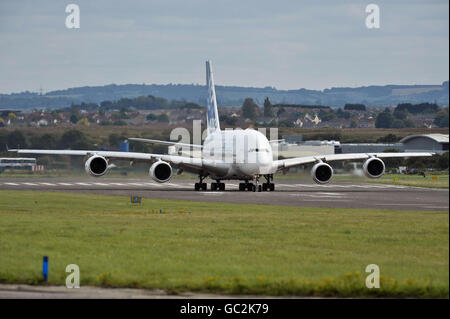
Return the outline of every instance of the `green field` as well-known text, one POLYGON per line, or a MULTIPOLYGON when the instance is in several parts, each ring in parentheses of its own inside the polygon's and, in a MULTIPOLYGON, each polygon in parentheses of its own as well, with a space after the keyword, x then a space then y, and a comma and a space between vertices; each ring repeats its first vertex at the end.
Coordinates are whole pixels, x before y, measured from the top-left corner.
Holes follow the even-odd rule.
POLYGON ((0 191, 0 283, 17 283, 41 284, 42 255, 48 255, 50 262, 49 284, 65 285, 65 266, 74 263, 80 266, 81 285, 124 287, 161 288, 173 294, 182 291, 197 291, 239 294, 327 296, 369 296, 449 298, 449 212, 402 211, 289 207, 195 202, 143 199, 143 206, 130 206, 128 197, 24 191, 0 191), (381 289, 369 289, 365 287, 365 267, 370 264, 378 264, 381 274, 381 289))
POLYGON ((386 174, 379 178, 375 179, 363 177, 345 176, 335 176, 334 180, 338 182, 356 182, 371 183, 382 184, 397 185, 417 187, 436 188, 449 188, 449 175, 440 174, 438 175, 433 175, 429 174, 425 177, 417 175, 393 174, 386 174))

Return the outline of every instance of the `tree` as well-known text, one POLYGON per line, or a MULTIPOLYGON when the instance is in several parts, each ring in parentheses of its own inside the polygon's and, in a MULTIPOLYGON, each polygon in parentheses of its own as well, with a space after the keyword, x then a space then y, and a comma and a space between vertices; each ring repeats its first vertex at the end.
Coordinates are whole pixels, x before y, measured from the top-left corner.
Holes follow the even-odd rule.
POLYGON ((397 142, 399 138, 394 134, 390 133, 383 137, 378 138, 376 142, 379 143, 393 143, 397 142))
POLYGON ((158 119, 157 118, 156 115, 155 115, 151 113, 146 116, 146 120, 150 121, 154 121, 158 119))
POLYGON ((357 126, 358 126, 356 121, 355 120, 351 120, 350 124, 350 128, 357 128, 357 126))
POLYGON ((318 114, 318 117, 324 122, 330 121, 336 117, 336 114, 331 110, 327 112, 323 110, 320 110, 318 114))
POLYGON ((344 109, 345 110, 349 110, 362 111, 366 111, 366 106, 363 104, 345 104, 344 109))
POLYGON ((268 97, 267 96, 264 102, 264 117, 273 117, 274 115, 273 111, 273 107, 268 97))
POLYGON ((246 98, 243 103, 242 108, 242 114, 244 118, 248 119, 255 120, 257 116, 257 112, 258 106, 253 100, 252 98, 246 98))
POLYGON ((71 114, 70 118, 70 122, 74 124, 75 124, 79 121, 79 117, 74 113, 72 114, 71 114))
POLYGON ((392 122, 392 126, 390 127, 395 128, 404 128, 405 126, 404 121, 403 121, 399 119, 394 119, 392 122))
POLYGON ((163 113, 158 116, 157 117, 157 121, 160 122, 167 123, 169 122, 169 118, 167 114, 163 113))
POLYGON ((221 121, 222 121, 226 124, 232 126, 236 125, 236 124, 238 120, 238 118, 233 116, 223 115, 221 117, 221 121))
POLYGON ((449 111, 448 106, 447 108, 442 110, 437 113, 434 119, 434 124, 438 126, 439 127, 449 127, 449 111))
POLYGON ((394 118, 389 109, 386 108, 385 111, 382 112, 378 114, 375 123, 375 127, 378 128, 391 128, 394 120, 394 118))
POLYGON ((47 133, 41 136, 34 136, 31 140, 31 146, 32 148, 41 149, 53 149, 57 148, 57 140, 55 136, 55 135, 47 133))
POLYGON ((415 127, 415 123, 410 119, 406 118, 408 119, 403 120, 404 126, 407 128, 413 128, 415 127))
POLYGON ((26 139, 24 135, 21 131, 17 130, 15 130, 8 135, 8 145, 9 147, 26 148, 27 146, 26 139))
POLYGON ((401 110, 397 108, 395 108, 393 114, 394 117, 399 120, 405 120, 408 116, 408 111, 405 109, 401 110))
POLYGON ((108 136, 108 142, 110 147, 114 148, 118 148, 120 143, 127 139, 127 137, 123 134, 122 134, 113 133, 108 136))
POLYGON ((84 118, 80 119, 77 123, 78 125, 89 126, 89 122, 87 118, 84 118))
POLYGON ((280 107, 278 111, 277 112, 277 117, 280 117, 281 114, 287 111, 285 109, 284 107, 280 107))
POLYGON ((69 130, 63 134, 59 142, 59 148, 66 149, 91 149, 93 146, 89 142, 86 137, 84 133, 78 130, 69 130))

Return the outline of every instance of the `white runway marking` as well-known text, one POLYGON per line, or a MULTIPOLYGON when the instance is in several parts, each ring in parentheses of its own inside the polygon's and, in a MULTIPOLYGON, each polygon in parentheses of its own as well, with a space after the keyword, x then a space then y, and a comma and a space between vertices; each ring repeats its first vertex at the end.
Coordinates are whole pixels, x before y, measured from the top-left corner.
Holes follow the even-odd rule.
POLYGON ((159 187, 164 186, 162 184, 158 183, 154 182, 156 183, 142 183, 148 186, 154 186, 159 187))
POLYGON ((448 206, 444 207, 438 206, 423 206, 423 208, 434 209, 444 209, 448 210, 449 208, 448 206))
POLYGON ((177 188, 183 188, 183 186, 181 185, 179 185, 171 183, 165 183, 165 185, 166 185, 177 188))
MULTIPOLYGON (((92 183, 76 182, 72 183, 62 182, 55 183, 43 182, 36 182, 3 182, 2 185, 13 186, 25 185, 28 186, 93 186, 107 186, 142 187, 151 188, 170 187, 179 189, 184 188, 189 189, 193 189, 194 182, 190 183, 178 183, 172 182, 168 183, 146 182, 100 182, 92 183)), ((414 187, 384 184, 348 184, 340 185, 330 184, 326 185, 312 184, 276 184, 276 188, 291 191, 310 189, 317 191, 321 190, 342 189, 404 189, 413 188, 418 189, 414 187)), ((238 184, 230 183, 226 183, 226 190, 234 190, 238 189, 238 184)))
POLYGON ((416 204, 400 203, 388 203, 390 204, 386 203, 379 203, 374 205, 381 206, 420 206, 429 205, 427 204, 416 204))
POLYGON ((320 195, 331 196, 345 196, 344 194, 340 193, 324 192, 319 192, 316 194, 320 195))
MULTIPOLYGON (((320 199, 320 202, 347 202, 350 200, 336 199, 320 199)), ((313 199, 301 199, 301 201, 306 202, 317 202, 317 200, 313 199)))

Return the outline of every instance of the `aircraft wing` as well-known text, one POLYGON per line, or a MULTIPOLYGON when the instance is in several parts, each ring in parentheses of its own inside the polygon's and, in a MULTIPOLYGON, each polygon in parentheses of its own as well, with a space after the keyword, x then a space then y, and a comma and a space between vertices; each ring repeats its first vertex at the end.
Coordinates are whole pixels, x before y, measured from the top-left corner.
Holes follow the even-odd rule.
POLYGON ((218 171, 228 170, 229 166, 230 165, 221 160, 211 159, 194 158, 185 156, 146 153, 132 152, 104 151, 92 150, 44 150, 22 149, 10 149, 7 151, 15 152, 22 154, 56 155, 81 156, 90 156, 95 155, 102 156, 109 159, 136 161, 145 161, 152 162, 158 160, 166 161, 175 167, 179 167, 188 170, 186 171, 198 172, 199 170, 206 169, 211 172, 218 171))
POLYGON ((414 157, 428 157, 434 155, 434 153, 420 152, 392 152, 390 153, 360 153, 338 154, 300 157, 274 161, 274 166, 278 169, 293 167, 301 165, 313 163, 321 161, 328 162, 334 161, 357 160, 362 160, 367 159, 371 157, 383 158, 414 157))
POLYGON ((172 146, 190 147, 195 148, 203 148, 203 146, 202 145, 192 144, 182 143, 170 141, 166 141, 150 139, 138 138, 128 138, 128 140, 132 141, 136 141, 145 143, 158 144, 172 146))

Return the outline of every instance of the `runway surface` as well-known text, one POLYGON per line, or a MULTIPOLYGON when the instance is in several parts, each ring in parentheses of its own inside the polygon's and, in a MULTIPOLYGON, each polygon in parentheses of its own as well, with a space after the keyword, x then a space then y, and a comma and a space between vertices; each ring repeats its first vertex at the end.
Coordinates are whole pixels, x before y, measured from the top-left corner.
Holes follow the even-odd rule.
POLYGON ((37 177, 33 178, 0 178, 0 189, 19 190, 59 191, 75 193, 84 193, 114 195, 138 195, 144 198, 188 200, 194 201, 240 203, 266 204, 281 206, 300 206, 346 208, 365 208, 407 210, 449 211, 449 190, 413 187, 394 185, 359 183, 342 183, 336 182, 326 185, 319 185, 309 182, 303 181, 299 183, 294 180, 275 180, 276 188, 275 192, 238 192, 238 182, 232 182, 226 183, 226 191, 205 191, 197 192, 193 190, 194 179, 186 180, 174 179, 167 183, 159 184, 148 178, 137 179, 105 178, 44 178, 37 177))
MULTIPOLYGON (((177 294, 168 294, 166 291, 158 289, 143 289, 121 288, 107 288, 84 286, 77 288, 70 289, 63 286, 36 286, 20 284, 0 284, 0 299, 237 299, 256 298, 260 299, 269 298, 276 298, 303 299, 306 297, 286 297, 272 296, 250 295, 227 295, 203 293, 185 292, 177 294)), ((305 298, 311 299, 309 296, 305 298)))

